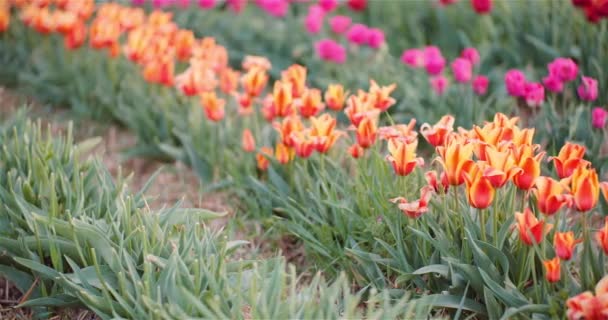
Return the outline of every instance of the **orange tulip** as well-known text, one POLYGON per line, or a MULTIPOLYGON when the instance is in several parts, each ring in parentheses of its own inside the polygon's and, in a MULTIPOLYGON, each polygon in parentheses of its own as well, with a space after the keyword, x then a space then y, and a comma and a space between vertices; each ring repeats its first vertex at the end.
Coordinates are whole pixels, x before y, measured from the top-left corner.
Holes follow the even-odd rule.
POLYGON ((446 193, 449 187, 449 184, 446 172, 442 172, 440 177, 441 179, 439 180, 437 172, 434 170, 430 170, 432 171, 427 171, 425 174, 425 178, 428 184, 428 185, 432 186, 436 193, 437 193, 441 192, 446 193))
POLYGON ((242 79, 241 79, 243 87, 246 93, 251 97, 256 97, 260 95, 266 85, 268 80, 268 76, 265 70, 260 68, 251 68, 247 73, 243 75, 242 79))
POLYGON ((475 163, 471 159, 473 152, 474 144, 470 143, 466 143, 463 139, 455 137, 447 141, 444 146, 437 146, 437 152, 439 156, 437 159, 442 165, 448 177, 449 184, 456 186, 465 183, 463 173, 468 171, 475 163))
POLYGON ((156 27, 166 25, 172 22, 173 13, 171 12, 166 12, 159 10, 155 10, 148 15, 147 23, 148 25, 156 27))
POLYGON ((336 123, 336 119, 330 115, 326 113, 319 117, 311 117, 311 133, 310 133, 314 140, 315 149, 321 153, 325 153, 334 145, 338 138, 344 134, 343 132, 335 129, 336 123))
POLYGON ((515 146, 532 145, 533 137, 534 137, 535 129, 533 128, 529 128, 521 129, 518 127, 513 127, 513 134, 512 141, 515 146))
POLYGON ((298 101, 298 109, 300 113, 304 118, 308 118, 316 115, 325 108, 325 104, 322 103, 321 94, 320 90, 316 89, 306 89, 298 101))
POLYGON ((275 116, 282 117, 289 115, 293 112, 292 106, 293 100, 291 85, 288 83, 277 81, 274 86, 273 97, 275 116))
POLYGON ((249 56, 245 56, 242 66, 244 70, 249 71, 253 69, 260 69, 266 71, 271 69, 272 67, 271 63, 267 58, 259 56, 255 56, 247 55, 249 56))
POLYGON ((390 154, 385 158, 391 163, 396 174, 400 176, 407 176, 412 172, 417 165, 421 167, 424 163, 424 161, 421 157, 416 157, 417 139, 412 142, 408 142, 403 139, 392 139, 388 141, 388 150, 390 154))
POLYGON ((568 309, 567 312, 567 316, 569 320, 605 320, 608 313, 608 276, 604 276, 596 285, 595 290, 595 295, 589 291, 584 292, 567 300, 566 304, 568 309))
POLYGON ((537 201, 538 208, 541 213, 548 215, 553 215, 565 205, 570 202, 570 197, 569 197, 563 193, 568 189, 563 184, 551 178, 542 176, 535 180, 533 192, 537 201))
POLYGON ((367 117, 376 117, 379 113, 378 109, 373 108, 373 105, 366 101, 362 98, 351 94, 347 101, 347 106, 344 111, 344 112, 355 127, 359 126, 360 122, 367 117))
POLYGON ((358 143, 361 147, 365 149, 371 147, 375 143, 377 130, 376 121, 377 120, 367 117, 360 122, 356 130, 356 138, 358 143))
POLYGON ((36 11, 36 13, 33 18, 32 23, 33 28, 38 32, 42 34, 49 34, 55 30, 55 21, 47 8, 43 8, 36 11))
POLYGON ((55 30, 61 34, 66 35, 72 31, 72 30, 79 21, 78 16, 72 12, 56 10, 52 15, 55 22, 55 30))
POLYGON ((130 31, 144 24, 146 18, 145 13, 142 8, 131 8, 125 7, 120 11, 118 20, 120 21, 121 28, 125 31, 130 31))
POLYGON ((293 146, 295 150, 296 155, 302 158, 308 158, 312 154, 315 149, 314 139, 310 135, 308 130, 302 130, 304 131, 291 132, 290 137, 293 142, 293 146))
POLYGON ((517 147, 513 146, 512 150, 516 165, 522 170, 516 173, 515 173, 512 179, 513 183, 521 190, 528 190, 534 186, 534 182, 541 175, 541 161, 545 155, 545 151, 533 156, 535 148, 534 146, 524 144, 517 147))
POLYGON ((86 40, 87 28, 83 21, 79 21, 72 29, 69 33, 65 35, 64 39, 64 43, 65 47, 69 50, 74 50, 82 46, 86 40))
POLYGON ((537 219, 529 208, 525 208, 523 213, 517 212, 515 214, 517 225, 519 232, 520 239, 523 243, 527 245, 531 245, 540 243, 543 237, 546 233, 550 231, 553 226, 552 224, 545 224, 545 222, 537 219))
POLYGON ((171 43, 175 50, 177 59, 181 61, 188 61, 192 54, 192 52, 196 39, 193 32, 190 30, 180 29, 175 32, 172 38, 171 43))
POLYGON ((217 97, 214 91, 204 92, 200 95, 201 101, 201 105, 203 106, 206 116, 209 120, 217 122, 223 119, 225 114, 224 108, 225 104, 225 100, 217 97))
POLYGON ((408 202, 404 197, 398 197, 390 200, 390 201, 398 204, 399 209, 406 215, 411 218, 417 218, 428 211, 428 204, 430 201, 433 191, 432 187, 426 186, 421 189, 421 195, 419 199, 412 202, 408 202))
POLYGON ((495 194, 495 189, 490 179, 485 176, 483 172, 485 171, 481 164, 474 164, 467 169, 463 174, 465 181, 468 200, 470 205, 475 208, 484 209, 490 206, 493 201, 495 194))
POLYGON ((11 17, 10 12, 10 8, 6 7, 0 7, 0 32, 4 32, 9 29, 8 28, 10 24, 10 19, 11 17))
POLYGON ((243 132, 241 142, 242 147, 245 152, 251 152, 255 151, 256 146, 255 139, 252 133, 249 129, 245 129, 243 132))
POLYGON ((216 82, 215 75, 212 70, 200 66, 192 65, 181 74, 175 77, 175 85, 185 96, 194 96, 205 91, 211 91, 215 89, 216 82))
POLYGON ((547 281, 552 283, 557 282, 560 280, 561 276, 561 266, 559 257, 555 257, 552 259, 543 261, 543 264, 545 269, 546 277, 547 281))
POLYGON ((90 27, 90 36, 89 38, 91 47, 96 49, 109 48, 117 44, 121 33, 120 26, 117 22, 108 18, 98 18, 93 21, 90 27))
POLYGON ((228 68, 224 68, 220 73, 220 90, 226 94, 230 94, 235 92, 238 88, 238 84, 239 72, 228 68))
POLYGON ((598 176, 595 169, 589 169, 583 166, 580 166, 575 169, 570 177, 571 187, 571 191, 576 209, 581 212, 588 211, 595 207, 599 199, 600 186, 599 185, 598 176))
POLYGON ((283 119, 282 122, 274 122, 273 125, 274 129, 278 131, 281 141, 284 144, 288 147, 293 147, 294 143, 291 137, 291 132, 298 132, 303 130, 304 128, 299 116, 293 115, 283 119))
POLYGON ((515 175, 524 171, 520 168, 515 166, 515 160, 512 156, 512 152, 506 151, 502 152, 490 146, 484 149, 488 166, 484 171, 483 174, 492 184, 496 188, 500 188, 515 175))
POLYGON ((348 93, 345 91, 343 86, 339 84, 330 84, 327 89, 324 96, 325 102, 328 108, 337 111, 341 111, 344 106, 345 101, 348 93))
POLYGON ((150 60, 146 62, 143 68, 143 77, 147 82, 152 83, 161 84, 167 86, 173 86, 174 82, 174 61, 172 56, 168 54, 165 54, 160 56, 155 59, 150 60))
POLYGON ((395 100, 389 95, 396 89, 396 84, 392 84, 388 86, 384 86, 380 87, 374 80, 370 80, 370 88, 369 92, 374 102, 374 107, 381 111, 385 111, 393 105, 395 104, 395 100))
POLYGON ((567 142, 561 149, 557 157, 552 157, 548 159, 554 161, 554 165, 556 169, 558 177, 561 179, 568 177, 573 173, 575 169, 581 166, 588 166, 589 162, 583 159, 585 152, 585 147, 574 143, 567 142))
POLYGON ((148 29, 144 27, 140 27, 133 30, 128 33, 126 45, 125 45, 123 50, 127 58, 132 61, 139 64, 147 53, 149 44, 151 40, 152 36, 148 29))
POLYGON ((257 168, 263 171, 267 170, 270 163, 269 161, 269 157, 272 157, 273 151, 273 149, 265 146, 260 149, 260 152, 256 153, 257 168))
POLYGON ((446 115, 441 118, 438 123, 432 126, 427 123, 425 123, 421 126, 420 131, 423 136, 432 146, 436 147, 444 144, 448 136, 453 130, 454 121, 455 121, 454 117, 450 115, 446 115))
POLYGON ((416 140, 418 134, 414 129, 416 123, 416 119, 411 119, 407 125, 403 124, 398 124, 390 126, 380 127, 378 130, 378 134, 380 139, 387 140, 398 138, 400 139, 404 139, 408 141, 412 141, 416 140))
POLYGON ((364 150, 360 145, 355 143, 349 147, 348 151, 351 155, 353 158, 357 159, 363 156, 365 152, 365 148, 364 150))
POLYGON ((575 239, 574 234, 571 230, 567 232, 556 232, 554 236, 554 247, 557 257, 563 260, 570 260, 572 256, 575 245, 583 241, 580 239, 575 239))
POLYGON ((294 155, 294 151, 293 149, 288 147, 282 143, 278 143, 276 147, 275 156, 278 162, 282 164, 286 164, 290 162, 293 159, 294 155))
POLYGON ((284 71, 282 73, 282 81, 286 82, 291 84, 291 91, 294 98, 299 98, 304 93, 306 85, 305 83, 306 81, 307 72, 306 68, 300 65, 294 64, 289 67, 284 71))
POLYGON ((608 216, 607 218, 606 216, 604 225, 602 229, 597 232, 595 236, 597 241, 599 245, 603 250, 606 255, 608 255, 608 216))

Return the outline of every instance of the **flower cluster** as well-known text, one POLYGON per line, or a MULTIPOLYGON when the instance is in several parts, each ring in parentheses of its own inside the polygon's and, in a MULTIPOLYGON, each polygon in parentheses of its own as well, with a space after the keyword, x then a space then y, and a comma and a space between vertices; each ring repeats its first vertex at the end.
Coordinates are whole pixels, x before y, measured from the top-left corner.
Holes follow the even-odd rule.
POLYGON ((608 18, 608 1, 584 0, 572 0, 573 5, 583 10, 588 21, 593 23, 597 23, 603 18, 608 18))
MULTIPOLYGON (((426 46, 428 47, 409 49, 404 51, 401 57, 401 61, 405 64, 413 68, 424 68, 430 77, 430 82, 431 86, 437 95, 443 95, 449 86, 449 80, 443 73, 446 64, 446 60, 443 56, 439 48, 435 46, 426 46)), ((453 60, 451 64, 451 70, 455 81, 462 84, 470 83, 474 92, 478 95, 484 95, 487 91, 489 83, 488 78, 482 75, 475 75, 474 70, 480 61, 480 56, 478 51, 474 48, 465 48, 461 53, 460 57, 453 60)))
MULTIPOLYGON (((549 91, 555 93, 561 93, 567 84, 577 79, 579 71, 577 64, 572 59, 560 57, 548 64, 548 75, 542 79, 542 84, 538 82, 529 82, 522 71, 515 69, 511 69, 506 73, 504 78, 506 89, 509 95, 522 100, 530 107, 539 107, 545 101, 545 88, 549 91)), ((580 84, 577 89, 578 95, 581 100, 591 102, 596 100, 598 96, 598 81, 588 76, 582 76, 580 84)))
MULTIPOLYGON (((491 12, 493 7, 493 0, 470 0, 470 3, 471 7, 476 13, 481 14, 487 14, 491 12)), ((445 6, 455 3, 458 0, 439 0, 440 5, 445 6)))

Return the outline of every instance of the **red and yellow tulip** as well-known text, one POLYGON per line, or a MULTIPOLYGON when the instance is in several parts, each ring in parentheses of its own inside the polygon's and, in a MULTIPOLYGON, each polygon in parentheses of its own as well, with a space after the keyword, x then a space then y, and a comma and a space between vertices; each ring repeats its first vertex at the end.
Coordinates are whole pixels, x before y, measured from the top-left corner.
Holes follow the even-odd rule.
POLYGON ((526 245, 530 245, 539 244, 542 240, 545 234, 550 231, 553 225, 537 219, 530 209, 531 208, 525 208, 523 213, 517 211, 515 214, 516 221, 519 233, 520 240, 526 245))

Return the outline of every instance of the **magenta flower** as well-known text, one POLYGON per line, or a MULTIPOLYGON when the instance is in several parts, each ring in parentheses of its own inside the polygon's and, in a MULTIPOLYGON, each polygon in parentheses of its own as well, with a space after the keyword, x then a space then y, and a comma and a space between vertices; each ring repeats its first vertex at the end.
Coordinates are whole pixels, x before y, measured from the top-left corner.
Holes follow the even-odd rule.
POLYGON ((317 54, 321 60, 328 61, 340 64, 344 63, 346 60, 346 49, 340 44, 330 39, 323 39, 315 43, 315 48, 317 54))
POLYGON ((359 45, 367 44, 369 31, 368 27, 362 24, 355 24, 353 25, 352 25, 347 34, 347 38, 351 43, 359 45))
POLYGON ((425 65, 424 60, 424 51, 420 49, 415 48, 413 49, 408 49, 404 51, 401 57, 401 59, 402 63, 415 68, 422 67, 425 65))
POLYGON ((475 12, 479 14, 485 14, 489 13, 492 9, 492 0, 471 0, 471 5, 475 12))
POLYGON ((329 19, 329 24, 332 31, 337 34, 341 34, 347 31, 350 26, 352 22, 352 20, 350 17, 341 15, 337 15, 329 19))
POLYGON ((367 5, 367 0, 348 0, 347 3, 347 4, 351 10, 356 11, 363 11, 366 9, 367 5))
POLYGON ((319 0, 318 3, 319 6, 327 12, 330 12, 337 8, 338 4, 338 0, 319 0))
POLYGON ((283 17, 287 14, 289 7, 289 0, 257 0, 256 2, 260 8, 261 8, 265 11, 270 15, 278 18, 283 17))
POLYGON ((191 0, 176 0, 174 1, 176 5, 182 8, 186 8, 190 6, 191 0))
POLYGON ((247 0, 225 0, 227 5, 230 10, 237 14, 242 12, 245 8, 247 4, 247 0))
POLYGON ((554 76, 563 82, 567 82, 575 80, 577 76, 578 72, 578 67, 576 63, 572 59, 568 58, 557 58, 551 62, 548 66, 549 74, 554 76))
POLYGON ((597 99, 598 95, 598 82, 594 78, 582 76, 582 81, 578 88, 578 94, 580 99, 586 101, 593 101, 597 99))
POLYGON ((309 7, 308 13, 305 19, 305 26, 307 31, 312 34, 316 34, 320 32, 322 28, 323 24, 323 20, 325 15, 325 11, 318 5, 314 5, 309 7))
POLYGON ((447 89, 449 84, 448 80, 445 76, 441 75, 440 75, 433 77, 430 79, 430 83, 432 88, 437 95, 443 95, 447 89))
POLYGON ((539 107, 543 103, 545 95, 544 88, 540 83, 533 82, 531 83, 525 83, 525 95, 524 97, 528 106, 533 107, 539 107))
POLYGON ((558 93, 562 91, 564 87, 564 85, 560 78, 556 75, 552 74, 549 74, 549 75, 543 78, 543 83, 546 88, 550 91, 556 93, 558 93))
POLYGON ((458 82, 463 83, 469 82, 472 77, 472 65, 470 61, 464 58, 457 58, 451 63, 451 68, 454 75, 454 79, 458 82))
POLYGON ((369 29, 368 30, 368 36, 367 43, 371 48, 378 49, 385 41, 385 37, 384 33, 381 29, 375 28, 371 28, 369 29))
POLYGON ((487 91, 489 83, 489 79, 485 76, 481 75, 477 75, 473 80, 472 85, 473 91, 478 95, 485 95, 487 91))
POLYGON ((205 9, 210 9, 214 8, 216 4, 216 0, 198 0, 198 4, 200 8, 205 9))
POLYGON ((440 50, 435 46, 428 46, 424 48, 424 58, 425 68, 428 74, 433 75, 437 75, 442 73, 444 66, 445 68, 446 60, 442 55, 440 50))
POLYGON ((472 48, 465 48, 461 53, 461 58, 467 59, 472 65, 476 65, 478 64, 480 60, 480 56, 478 51, 477 50, 477 49, 470 47, 472 48))
POLYGON ((524 74, 520 71, 515 69, 510 69, 505 75, 504 79, 507 91, 509 95, 516 97, 522 97, 525 95, 526 79, 524 74))
POLYGON ((594 128, 601 129, 605 127, 607 116, 608 118, 608 111, 607 111, 601 107, 595 107, 592 111, 592 125, 594 128))
POLYGON ((445 6, 455 3, 458 0, 439 0, 440 5, 445 6))

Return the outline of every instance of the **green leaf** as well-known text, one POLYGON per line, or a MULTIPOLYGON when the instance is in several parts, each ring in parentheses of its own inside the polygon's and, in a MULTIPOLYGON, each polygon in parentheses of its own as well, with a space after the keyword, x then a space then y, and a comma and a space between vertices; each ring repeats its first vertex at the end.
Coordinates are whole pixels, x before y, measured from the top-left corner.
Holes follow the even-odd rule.
POLYGON ((465 298, 465 299, 461 296, 438 294, 433 294, 411 301, 423 306, 428 305, 434 307, 441 308, 460 309, 468 311, 474 312, 481 315, 486 315, 487 313, 485 307, 481 304, 471 299, 465 298))

